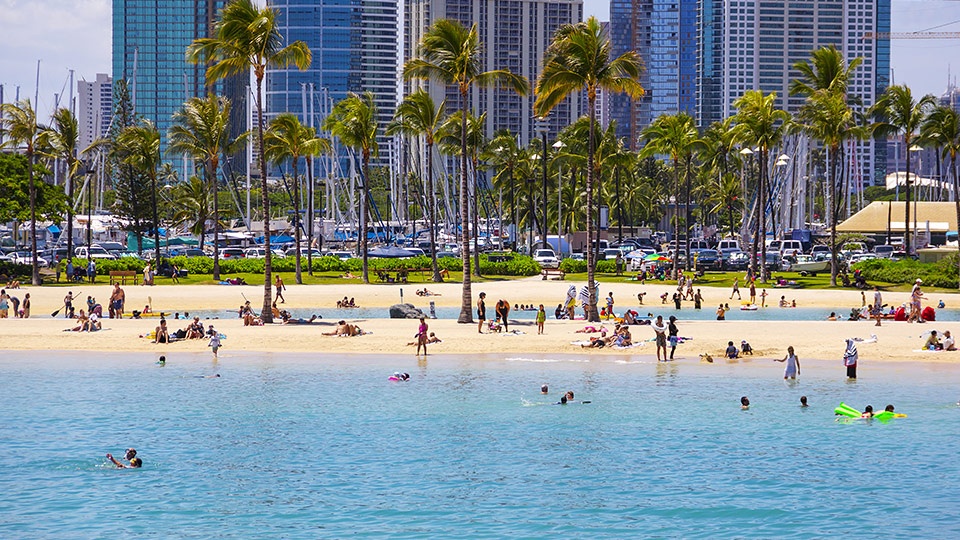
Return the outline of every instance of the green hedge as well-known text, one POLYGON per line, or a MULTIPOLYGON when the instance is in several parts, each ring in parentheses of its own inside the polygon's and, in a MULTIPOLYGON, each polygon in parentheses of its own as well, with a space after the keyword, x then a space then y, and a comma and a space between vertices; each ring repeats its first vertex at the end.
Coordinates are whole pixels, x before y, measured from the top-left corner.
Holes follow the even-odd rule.
MULTIPOLYGON (((9 261, 0 261, 0 275, 7 276, 11 278, 18 277, 32 277, 32 269, 31 265, 16 263, 9 261)), ((1 288, 3 284, 0 284, 1 288)))
POLYGON ((935 263, 924 263, 911 259, 892 261, 888 259, 873 259, 852 265, 852 269, 859 269, 867 281, 878 281, 897 284, 911 284, 918 278, 922 279, 924 286, 948 288, 958 288, 958 254, 952 254, 935 263))
MULTIPOLYGON (((561 260, 560 269, 566 273, 587 273, 587 261, 568 258, 561 260)), ((599 273, 616 273, 616 260, 605 260, 596 261, 595 271, 599 273)))

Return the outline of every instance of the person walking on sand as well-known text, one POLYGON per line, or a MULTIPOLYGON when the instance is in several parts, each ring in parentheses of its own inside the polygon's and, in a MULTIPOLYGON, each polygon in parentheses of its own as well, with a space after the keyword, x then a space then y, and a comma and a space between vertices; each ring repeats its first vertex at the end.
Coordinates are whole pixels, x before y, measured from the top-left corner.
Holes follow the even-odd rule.
POLYGON ((285 286, 281 277, 278 273, 275 280, 276 296, 275 302, 279 301, 281 303, 286 303, 282 293, 285 289, 285 286))
POLYGON ((734 294, 736 294, 738 298, 742 300, 741 294, 739 290, 739 278, 737 277, 736 276, 732 286, 732 291, 730 297, 730 299, 732 299, 734 294))
POLYGON ((765 302, 768 295, 766 288, 763 288, 760 295, 761 299, 761 307, 765 307, 765 302))
POLYGON ((485 292, 481 292, 477 301, 477 313, 479 322, 478 323, 478 333, 483 334, 482 329, 484 325, 485 321, 485 299, 486 295, 485 292))
POLYGON ((419 356, 421 347, 423 348, 423 355, 427 356, 427 346, 429 337, 428 332, 428 325, 425 321, 425 317, 421 317, 417 335, 417 350, 416 355, 419 356))
POLYGON ((774 361, 781 362, 786 362, 786 366, 784 375, 784 379, 796 379, 800 372, 800 364, 799 360, 795 354, 793 346, 788 346, 787 355, 782 359, 773 359, 774 361))
POLYGON ((755 280, 750 280, 749 288, 750 298, 750 302, 751 304, 755 304, 756 295, 756 291, 755 280))
POLYGON ((667 343, 666 332, 668 328, 661 315, 659 315, 651 326, 655 332, 656 346, 657 356, 658 362, 667 361, 667 343), (663 352, 663 360, 661 360, 661 349, 663 352))
POLYGON ((30 293, 26 293, 22 305, 22 309, 21 318, 25 319, 30 317, 31 305, 30 293))
POLYGON ((873 304, 871 314, 876 318, 876 322, 875 326, 881 326, 882 312, 883 308, 882 305, 882 296, 877 286, 874 286, 874 293, 873 304))
POLYGON ((696 310, 700 310, 703 298, 700 290, 699 287, 693 297, 694 303, 694 307, 696 310))
POLYGON ((64 304, 64 314, 65 318, 70 318, 73 311, 73 298, 72 291, 69 291, 63 300, 64 304))
POLYGON ((725 310, 723 304, 719 304, 718 308, 716 311, 716 320, 721 321, 725 320, 725 310))
POLYGON ((538 335, 542 335, 544 332, 544 326, 546 318, 546 313, 543 304, 539 304, 539 310, 536 316, 536 320, 538 331, 538 335))

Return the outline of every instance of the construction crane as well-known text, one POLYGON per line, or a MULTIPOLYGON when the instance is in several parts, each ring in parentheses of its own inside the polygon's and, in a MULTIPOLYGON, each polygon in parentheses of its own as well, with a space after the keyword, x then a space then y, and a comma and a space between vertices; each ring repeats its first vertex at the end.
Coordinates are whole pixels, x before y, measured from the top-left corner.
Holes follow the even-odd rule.
POLYGON ((960 39, 960 32, 865 32, 862 39, 951 39, 960 39))

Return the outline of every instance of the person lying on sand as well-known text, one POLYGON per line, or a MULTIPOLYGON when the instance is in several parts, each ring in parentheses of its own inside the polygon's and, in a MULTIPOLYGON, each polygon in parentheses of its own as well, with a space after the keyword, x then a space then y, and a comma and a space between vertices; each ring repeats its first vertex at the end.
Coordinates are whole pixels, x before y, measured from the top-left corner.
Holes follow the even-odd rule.
POLYGON ((577 333, 594 333, 598 332, 605 333, 606 331, 604 326, 595 327, 591 325, 587 325, 582 329, 574 331, 577 333))
POLYGON ((301 325, 310 324, 314 321, 319 318, 316 314, 312 315, 310 319, 297 318, 295 319, 290 316, 290 313, 285 310, 284 311, 285 316, 282 319, 282 324, 287 325, 301 325))
MULTIPOLYGON (((427 341, 428 344, 439 343, 443 342, 437 337, 436 337, 434 332, 430 332, 427 341)), ((407 343, 407 346, 413 346, 418 344, 418 341, 413 341, 415 342, 411 342, 407 343)))
POLYGON ((346 273, 339 276, 340 278, 345 279, 359 279, 359 277, 352 274, 351 272, 347 271, 346 273))
POLYGON ((358 326, 347 323, 343 320, 340 320, 336 329, 332 332, 322 333, 322 335, 335 336, 354 336, 361 335, 363 332, 358 326))

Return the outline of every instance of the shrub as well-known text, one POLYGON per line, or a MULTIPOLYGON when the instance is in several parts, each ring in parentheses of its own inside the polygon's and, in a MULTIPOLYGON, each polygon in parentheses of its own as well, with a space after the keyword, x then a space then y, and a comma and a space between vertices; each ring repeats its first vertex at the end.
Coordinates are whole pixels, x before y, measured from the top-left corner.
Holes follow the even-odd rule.
POLYGON ((559 268, 565 273, 585 273, 587 270, 587 261, 569 258, 566 258, 561 261, 559 268))
POLYGON ((12 278, 17 277, 32 277, 32 266, 30 265, 15 263, 11 261, 0 261, 0 275, 12 278))
POLYGON ((952 254, 935 263, 924 263, 911 259, 905 259, 897 261, 886 259, 872 259, 855 264, 851 267, 856 270, 861 270, 863 277, 868 281, 878 281, 897 284, 906 284, 913 283, 916 278, 922 279, 924 286, 948 288, 957 288, 958 282, 957 254, 952 254))

